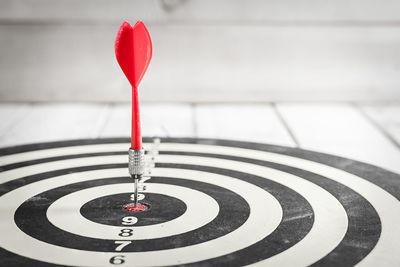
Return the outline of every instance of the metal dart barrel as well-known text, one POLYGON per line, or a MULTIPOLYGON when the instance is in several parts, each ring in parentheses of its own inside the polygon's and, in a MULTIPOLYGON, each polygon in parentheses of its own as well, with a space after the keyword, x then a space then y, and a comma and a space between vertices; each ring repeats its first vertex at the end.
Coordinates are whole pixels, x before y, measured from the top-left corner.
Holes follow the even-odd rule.
POLYGON ((131 147, 128 151, 129 159, 128 163, 129 173, 134 180, 134 201, 135 205, 137 204, 138 200, 138 181, 143 174, 144 174, 145 168, 145 153, 144 149, 131 149, 131 147))

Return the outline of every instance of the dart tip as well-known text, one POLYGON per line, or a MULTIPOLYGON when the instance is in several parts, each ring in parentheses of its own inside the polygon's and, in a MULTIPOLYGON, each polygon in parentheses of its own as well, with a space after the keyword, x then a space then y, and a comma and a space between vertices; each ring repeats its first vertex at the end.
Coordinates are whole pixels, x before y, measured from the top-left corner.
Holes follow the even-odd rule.
POLYGON ((136 206, 138 203, 138 178, 139 177, 135 176, 134 183, 134 205, 136 206))

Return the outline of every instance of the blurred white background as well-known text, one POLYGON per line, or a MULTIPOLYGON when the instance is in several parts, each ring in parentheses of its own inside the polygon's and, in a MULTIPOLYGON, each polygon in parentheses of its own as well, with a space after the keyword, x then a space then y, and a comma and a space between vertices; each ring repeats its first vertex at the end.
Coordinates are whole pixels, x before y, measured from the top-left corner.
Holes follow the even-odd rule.
POLYGON ((390 0, 283 0, 267 1, 255 0, 239 1, 149 0, 145 1, 127 0, 117 1, 95 0, 0 0, 0 146, 4 146, 69 139, 130 136, 130 86, 116 62, 114 52, 114 41, 118 28, 124 19, 132 23, 139 19, 146 23, 153 41, 153 59, 139 89, 142 106, 142 133, 147 136, 179 136, 235 139, 299 147, 357 159, 400 172, 400 1, 390 0))
POLYGON ((153 40, 154 52, 152 62, 141 86, 141 98, 145 101, 199 102, 288 101, 400 101, 400 2, 395 0, 276 0, 272 1, 252 0, 245 1, 233 0, 226 1, 164 0, 143 1, 131 0, 116 1, 98 0, 0 0, 0 97, 2 101, 130 101, 129 85, 116 63, 113 45, 119 25, 125 19, 133 23, 140 18, 147 26, 153 40))

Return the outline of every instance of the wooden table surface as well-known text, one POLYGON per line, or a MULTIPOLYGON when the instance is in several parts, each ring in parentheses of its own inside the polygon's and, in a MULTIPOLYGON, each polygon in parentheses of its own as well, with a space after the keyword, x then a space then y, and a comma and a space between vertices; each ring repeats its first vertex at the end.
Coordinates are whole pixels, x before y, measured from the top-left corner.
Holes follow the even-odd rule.
MULTIPOLYGON (((141 109, 143 136, 196 137, 231 139, 258 142, 302 148, 341 156, 369 163, 400 173, 400 104, 313 103, 218 104, 154 104, 144 103, 141 109)), ((130 106, 126 104, 55 103, 32 104, 22 103, 20 104, 0 104, 0 147, 12 146, 23 144, 71 139, 111 137, 127 137, 130 133, 130 106)))

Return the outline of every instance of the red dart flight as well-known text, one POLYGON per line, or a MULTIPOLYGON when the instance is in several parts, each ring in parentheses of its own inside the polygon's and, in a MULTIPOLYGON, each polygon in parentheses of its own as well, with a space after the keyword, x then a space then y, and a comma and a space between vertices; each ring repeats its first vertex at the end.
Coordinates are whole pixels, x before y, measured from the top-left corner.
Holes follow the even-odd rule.
POLYGON ((142 142, 140 126, 139 104, 138 97, 138 87, 147 69, 152 57, 152 45, 150 36, 144 24, 140 20, 132 27, 128 22, 124 21, 120 27, 115 43, 115 51, 117 60, 120 66, 132 87, 132 124, 131 147, 133 149, 142 149, 142 142))

